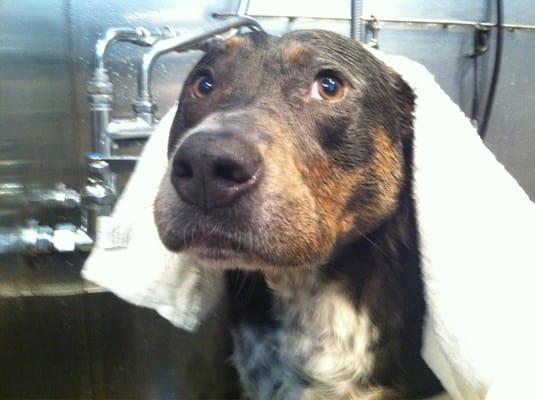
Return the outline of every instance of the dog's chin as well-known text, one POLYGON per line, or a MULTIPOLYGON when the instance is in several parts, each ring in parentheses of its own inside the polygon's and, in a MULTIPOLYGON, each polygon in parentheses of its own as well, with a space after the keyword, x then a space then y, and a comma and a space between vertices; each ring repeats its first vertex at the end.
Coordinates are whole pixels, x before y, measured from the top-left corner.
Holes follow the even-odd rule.
POLYGON ((197 264, 210 268, 227 269, 239 269, 249 271, 258 271, 262 272, 278 270, 282 271, 302 267, 304 264, 309 265, 313 262, 296 265, 291 258, 266 247, 258 248, 242 243, 227 236, 223 238, 210 236, 207 235, 191 241, 184 241, 183 237, 188 237, 188 235, 175 233, 167 236, 161 234, 161 239, 164 244, 170 251, 183 254, 189 259, 194 259, 197 264), (179 241, 178 237, 182 237, 179 241))
POLYGON ((273 268, 272 266, 268 266, 264 261, 257 257, 241 252, 230 249, 205 247, 199 246, 198 247, 188 248, 182 252, 190 258, 195 259, 198 264, 208 268, 225 269, 238 269, 250 271, 260 271, 273 268))

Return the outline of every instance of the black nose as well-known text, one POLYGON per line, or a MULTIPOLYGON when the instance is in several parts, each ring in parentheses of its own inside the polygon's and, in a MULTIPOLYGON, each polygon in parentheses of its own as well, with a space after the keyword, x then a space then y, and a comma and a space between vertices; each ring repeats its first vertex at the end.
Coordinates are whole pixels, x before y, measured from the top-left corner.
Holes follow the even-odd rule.
POLYGON ((195 133, 186 139, 179 147, 173 159, 171 180, 179 196, 184 202, 198 206, 204 209, 227 206, 252 187, 258 180, 261 168, 261 158, 258 152, 253 146, 242 139, 238 139, 230 133, 212 131, 195 133))

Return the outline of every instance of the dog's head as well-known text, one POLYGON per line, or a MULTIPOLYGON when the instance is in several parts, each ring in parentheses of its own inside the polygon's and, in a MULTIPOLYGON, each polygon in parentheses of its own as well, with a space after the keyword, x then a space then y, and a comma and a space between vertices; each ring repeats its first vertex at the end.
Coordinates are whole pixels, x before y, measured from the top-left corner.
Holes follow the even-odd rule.
POLYGON ((187 78, 169 139, 169 165, 155 204, 155 216, 161 239, 168 248, 232 267, 263 268, 319 265, 327 260, 340 245, 356 239, 374 229, 395 212, 406 177, 406 157, 403 144, 411 139, 413 93, 403 80, 354 40, 327 31, 296 31, 279 38, 260 33, 235 36, 208 51, 187 78))

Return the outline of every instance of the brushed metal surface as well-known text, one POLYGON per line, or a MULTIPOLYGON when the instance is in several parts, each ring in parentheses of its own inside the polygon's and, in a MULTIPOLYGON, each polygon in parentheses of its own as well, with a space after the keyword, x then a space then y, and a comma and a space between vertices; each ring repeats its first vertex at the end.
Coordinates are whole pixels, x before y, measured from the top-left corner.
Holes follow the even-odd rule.
MULTIPOLYGON (((237 0, 224 1, 164 0, 117 2, 109 0, 53 0, 42 2, 27 0, 4 0, 0 5, 0 112, 0 158, 4 161, 0 166, 0 181, 50 185, 61 181, 72 187, 80 187, 84 168, 83 155, 90 147, 89 118, 85 87, 90 75, 95 41, 110 26, 137 25, 153 28, 166 25, 178 31, 201 29, 211 22, 213 12, 235 12, 237 0)), ((535 73, 529 62, 519 62, 534 58, 533 33, 507 32, 506 37, 505 61, 488 140, 490 146, 518 177, 531 194, 535 194, 533 166, 526 164, 535 146, 529 116, 534 104, 521 96, 531 88, 535 73), (520 142, 524 145, 523 149, 513 149, 508 146, 520 142), (526 81, 527 86, 518 87, 518 79, 526 81), (518 53, 522 53, 521 59, 510 58, 518 53), (515 121, 506 126, 500 121, 515 121)), ((472 30, 467 28, 452 28, 448 29, 384 25, 378 34, 382 50, 408 55, 427 65, 447 92, 468 112, 471 102, 472 68, 463 55, 472 47, 472 30)), ((292 21, 285 18, 261 20, 270 32, 279 33, 292 29, 322 28, 349 34, 348 21, 327 21, 310 19, 314 17, 348 17, 349 1, 336 0, 328 4, 257 0, 252 0, 247 8, 250 14, 305 16, 292 21)), ((443 18, 477 20, 493 19, 492 2, 484 0, 471 2, 412 0, 363 1, 363 14, 386 18, 443 18)), ((135 84, 142 49, 129 45, 122 44, 111 47, 108 61, 116 91, 114 116, 129 117, 136 89, 135 84)), ((156 65, 153 85, 161 116, 176 100, 183 78, 200 54, 193 53, 167 55, 156 65)), ((535 24, 535 9, 531 0, 512 0, 505 2, 506 23, 535 24)), ((491 59, 487 54, 481 62, 483 77, 488 76, 491 59)))
POLYGON ((72 66, 70 62, 70 36, 68 30, 68 11, 63 0, 53 0, 42 2, 23 0, 7 0, 0 3, 0 159, 24 160, 25 164, 14 171, 5 165, 0 168, 0 181, 20 182, 24 183, 37 182, 47 185, 62 180, 68 183, 77 182, 73 168, 78 164, 78 155, 75 149, 75 117, 72 106, 74 102, 72 80, 72 66))
MULTIPOLYGON (((494 106, 486 139, 488 146, 527 192, 535 201, 535 126, 532 121, 535 114, 535 69, 531 67, 535 61, 535 31, 505 31, 502 68, 494 106)), ((466 114, 470 116, 474 75, 472 61, 464 57, 472 48, 474 30, 467 28, 449 28, 402 26, 385 24, 380 28, 379 41, 382 51, 405 55, 422 63, 435 75, 437 81, 466 114)), ((453 0, 440 1, 416 0, 407 1, 397 0, 381 0, 377 1, 364 1, 364 16, 374 15, 378 18, 434 18, 491 21, 495 21, 495 1, 460 2, 453 0)), ((532 0, 509 0, 504 2, 505 24, 535 24, 535 8, 532 0)), ((481 108, 486 98, 494 58, 495 40, 494 33, 491 38, 490 51, 479 60, 481 108)))

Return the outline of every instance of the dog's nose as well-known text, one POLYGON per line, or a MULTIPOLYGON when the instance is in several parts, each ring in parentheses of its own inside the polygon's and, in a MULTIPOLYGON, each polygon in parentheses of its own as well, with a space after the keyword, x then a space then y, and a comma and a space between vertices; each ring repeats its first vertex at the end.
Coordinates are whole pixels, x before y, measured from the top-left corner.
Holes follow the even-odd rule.
POLYGON ((179 196, 184 202, 198 206, 204 209, 227 206, 256 184, 259 178, 262 163, 260 155, 254 147, 242 139, 237 138, 230 133, 212 131, 195 133, 186 139, 179 147, 173 159, 171 178, 173 184, 179 196))

